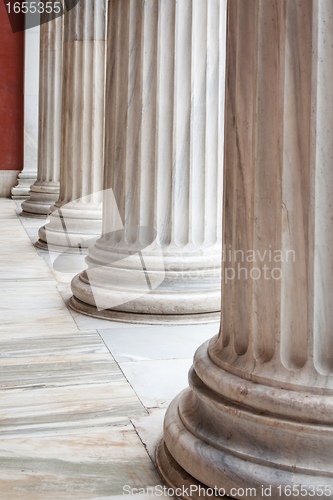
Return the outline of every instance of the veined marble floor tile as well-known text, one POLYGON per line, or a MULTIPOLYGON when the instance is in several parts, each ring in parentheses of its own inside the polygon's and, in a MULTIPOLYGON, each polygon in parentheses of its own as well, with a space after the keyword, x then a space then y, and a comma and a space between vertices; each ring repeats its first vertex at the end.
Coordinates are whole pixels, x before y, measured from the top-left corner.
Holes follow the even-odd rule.
POLYGON ((28 355, 30 357, 43 355, 46 353, 50 358, 54 355, 59 355, 59 351, 62 355, 83 354, 98 353, 106 356, 110 360, 110 355, 99 335, 91 332, 83 332, 77 331, 70 334, 61 332, 50 334, 46 337, 42 338, 34 336, 30 338, 27 334, 20 342, 6 341, 1 336, 1 348, 0 359, 11 358, 24 358, 28 355), (65 334, 66 339, 62 338, 65 334), (59 350, 61 346, 61 351, 59 350))
POLYGON ((66 336, 68 334, 78 330, 76 328, 74 330, 72 325, 68 325, 68 323, 64 322, 58 324, 51 327, 47 327, 37 326, 33 323, 24 325, 20 325, 15 327, 15 325, 7 325, 1 328, 0 333, 0 338, 6 341, 15 338, 16 341, 20 341, 28 335, 33 335, 37 338, 47 337, 56 333, 57 334, 66 336))
POLYGON ((65 330, 70 332, 77 331, 77 328, 66 308, 56 307, 40 310, 25 308, 16 313, 18 315, 13 317, 13 312, 9 310, 5 312, 1 310, 0 325, 0 332, 6 332, 10 331, 17 332, 17 338, 36 333, 36 334, 50 331, 55 332, 61 330, 65 330))
POLYGON ((20 295, 25 293, 30 294, 34 291, 37 293, 41 292, 48 293, 57 290, 57 283, 53 276, 44 278, 27 278, 23 276, 20 280, 11 279, 2 281, 0 281, 0 293, 6 292, 6 290, 17 291, 19 288, 20 295))
MULTIPOLYGON (((19 281, 23 274, 23 279, 31 278, 39 279, 48 276, 49 280, 53 278, 52 274, 47 275, 45 269, 40 269, 40 264, 30 265, 24 272, 22 269, 22 261, 19 259, 16 260, 12 259, 11 261, 2 265, 0 262, 0 281, 4 280, 15 279, 19 281)), ((29 260, 27 256, 27 261, 29 260)))
POLYGON ((219 327, 219 323, 214 324, 196 325, 156 326, 145 326, 139 325, 136 329, 124 327, 121 331, 117 331, 113 324, 113 329, 100 329, 96 327, 112 354, 119 363, 135 361, 140 361, 156 359, 178 359, 193 358, 194 353, 200 345, 218 333, 219 327))
POLYGON ((2 212, 2 209, 0 205, 0 215, 1 225, 3 222, 6 223, 12 221, 13 221, 17 220, 17 216, 14 211, 14 213, 9 213, 7 214, 2 212))
POLYGON ((0 214, 1 218, 6 218, 7 216, 11 216, 15 215, 16 219, 18 218, 15 214, 15 210, 17 209, 17 206, 14 200, 9 199, 5 198, 0 198, 0 214))
POLYGON ((0 281, 0 311, 13 311, 19 306, 19 310, 30 310, 39 308, 44 309, 57 309, 61 308, 66 312, 66 307, 63 299, 57 289, 55 280, 49 281, 32 281, 20 282, 19 286, 17 281, 7 281, 0 281))
MULTIPOLYGON (((26 278, 28 277, 37 279, 41 277, 52 277, 52 274, 43 260, 37 253, 35 249, 32 245, 23 226, 16 215, 16 219, 9 221, 9 224, 0 224, 0 279, 26 278)), ((4 214, 3 208, 7 205, 2 202, 0 206, 1 213, 4 214)), ((7 201, 14 211, 14 207, 10 200, 7 201)))
POLYGON ((16 500, 50 500, 99 498, 122 494, 124 484, 133 487, 145 487, 158 484, 159 478, 128 417, 144 415, 146 412, 97 333, 89 333, 68 335, 63 339, 56 336, 43 339, 27 338, 21 343, 0 341, 1 384, 7 390, 0 389, 0 483, 1 499, 16 500))
POLYGON ((37 280, 35 281, 0 281, 0 327, 1 335, 6 332, 11 332, 15 333, 17 339, 34 334, 36 335, 41 333, 47 335, 47 332, 55 332, 61 330, 72 332, 78 330, 76 325, 57 289, 57 282, 51 274, 50 281, 37 280))
POLYGON ((2 221, 11 220, 17 220, 17 215, 14 211, 10 209, 6 209, 3 205, 0 205, 0 218, 2 221))
MULTIPOLYGON (((80 381, 75 385, 75 380, 71 379, 71 385, 64 385, 53 387, 40 376, 39 385, 20 388, 8 388, 0 392, 0 426, 13 425, 33 424, 37 421, 42 422, 54 422, 81 418, 86 419, 95 415, 108 415, 113 417, 117 416, 121 417, 125 415, 132 416, 145 413, 145 411, 127 382, 124 378, 108 381, 112 376, 104 373, 104 380, 90 381, 91 380, 80 381)), ((22 379, 24 377, 22 369, 22 379)))
MULTIPOLYGON (((50 294, 51 296, 43 294, 35 294, 31 301, 27 296, 21 296, 19 305, 21 310, 27 310, 31 312, 34 309, 40 309, 46 310, 64 308, 65 304, 61 296, 57 295, 50 294)), ((12 311, 12 304, 13 294, 9 293, 4 297, 1 298, 0 312, 12 311)), ((0 292, 0 296, 2 295, 0 292)), ((17 294, 16 297, 17 300, 17 294)))
MULTIPOLYGON (((24 235, 20 235, 16 239, 14 231, 10 233, 13 238, 11 242, 5 241, 5 236, 0 234, 0 255, 2 259, 9 256, 16 257, 20 257, 20 253, 23 252, 29 253, 31 257, 39 261, 40 259, 34 248, 31 244, 31 242, 28 238, 26 233, 23 229, 24 235), (17 247, 15 253, 13 249, 14 244, 17 247)), ((3 232, 8 235, 8 230, 3 232)))
POLYGON ((107 426, 99 427, 97 419, 96 425, 60 431, 56 427, 38 432, 28 431, 18 436, 10 435, 0 439, 0 488, 2 500, 67 500, 96 498, 96 494, 101 498, 122 494, 124 485, 135 488, 159 485, 159 478, 152 464, 130 422, 120 422, 107 426))
POLYGON ((89 333, 69 334, 64 338, 55 335, 42 339, 27 336, 20 342, 11 342, 0 339, 0 390, 0 402, 0 429, 12 422, 33 423, 37 414, 39 421, 56 421, 66 415, 66 419, 81 416, 85 418, 90 414, 104 413, 108 416, 122 415, 126 417, 139 414, 145 414, 145 410, 139 401, 98 334, 89 333))
POLYGON ((147 408, 166 407, 178 393, 188 386, 188 372, 192 364, 192 358, 187 359, 155 360, 120 363, 119 364, 127 379, 142 402, 147 408))
MULTIPOLYGON (((32 243, 36 238, 38 229, 45 222, 41 219, 19 218, 14 211, 20 211, 20 203, 0 199, 0 218, 4 223, 0 232, 0 362, 0 500, 121 500, 124 485, 134 488, 149 488, 161 483, 146 449, 153 458, 156 444, 160 437, 165 406, 182 389, 187 386, 187 375, 195 348, 213 334, 213 325, 194 327, 146 327, 91 318, 68 310, 66 303, 71 296, 70 281, 79 270, 65 273, 53 266, 54 256, 35 248, 32 243), (147 411, 146 407, 162 407, 147 411)), ((74 256, 73 263, 81 269, 86 267, 84 256, 74 256)), ((153 500, 155 495, 140 495, 140 500, 153 500)))
POLYGON ((24 228, 20 222, 15 215, 15 213, 13 217, 10 216, 6 217, 4 217, 2 213, 1 226, 1 231, 2 235, 4 233, 6 229, 11 228, 13 232, 15 232, 19 233, 23 235, 24 228), (13 220, 14 222, 15 220, 14 225, 13 224, 13 220))
POLYGON ((28 241, 28 245, 26 242, 21 246, 13 237, 10 244, 0 245, 0 279, 8 279, 33 278, 37 280, 42 277, 54 278, 50 270, 43 259, 38 255, 28 238, 28 237, 25 233, 25 237, 28 241))
POLYGON ((13 244, 14 244, 21 249, 25 249, 30 248, 29 246, 30 242, 27 238, 26 232, 22 226, 13 228, 13 224, 17 221, 5 221, 5 225, 1 222, 0 227, 0 243, 2 246, 2 250, 4 253, 7 247, 8 251, 11 248, 13 256, 13 244), (8 233, 10 230, 11 241, 8 240, 8 233))

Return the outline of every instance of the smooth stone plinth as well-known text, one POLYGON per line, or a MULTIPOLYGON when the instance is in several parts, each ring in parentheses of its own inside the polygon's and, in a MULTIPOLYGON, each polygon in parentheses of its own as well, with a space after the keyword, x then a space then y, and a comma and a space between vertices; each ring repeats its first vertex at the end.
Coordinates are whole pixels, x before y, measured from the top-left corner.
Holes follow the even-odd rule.
POLYGON ((104 189, 111 190, 115 195, 103 198, 103 236, 90 248, 87 259, 88 269, 73 280, 71 305, 86 314, 112 319, 122 313, 123 319, 128 314, 133 322, 141 322, 144 314, 158 322, 213 321, 218 318, 220 307, 222 165, 223 136, 225 53, 225 1, 146 2, 142 1, 117 0, 111 3, 108 14, 108 28, 105 171, 104 189))
POLYGON ((226 494, 234 498, 285 499, 292 497, 333 499, 333 311, 330 292, 333 287, 333 105, 333 3, 329 0, 280 1, 276 0, 230 1, 228 11, 228 32, 226 94, 223 228, 222 303, 220 332, 197 350, 189 377, 189 387, 173 401, 167 411, 164 424, 164 442, 156 451, 159 470, 167 483, 174 486, 202 483, 207 488, 224 488, 226 494))

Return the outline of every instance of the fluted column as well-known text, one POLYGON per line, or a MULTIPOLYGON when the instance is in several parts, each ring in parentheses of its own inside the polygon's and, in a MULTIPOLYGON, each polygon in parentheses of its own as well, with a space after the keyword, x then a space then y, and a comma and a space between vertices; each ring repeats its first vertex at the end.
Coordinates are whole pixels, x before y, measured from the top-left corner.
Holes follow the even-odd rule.
POLYGON ((51 206, 59 199, 60 177, 61 124, 62 80, 62 72, 63 26, 64 16, 48 21, 50 14, 44 13, 40 15, 42 22, 40 29, 40 69, 39 92, 39 128, 38 151, 38 170, 37 181, 31 185, 28 199, 22 203, 22 215, 41 216, 48 215, 51 206))
POLYGON ((333 89, 333 0, 231 0, 228 9, 228 28, 224 194, 222 305, 220 333, 197 350, 189 377, 190 386, 173 401, 167 412, 164 425, 164 443, 159 446, 157 457, 160 471, 169 484, 192 486, 193 498, 198 497, 198 486, 216 487, 231 497, 282 498, 333 498, 333 312, 331 297, 333 282, 333 89))
POLYGON ((225 27, 225 2, 218 0, 149 1, 117 0, 112 2, 109 11, 107 69, 105 189, 112 190, 115 196, 106 196, 103 211, 103 235, 89 251, 89 270, 73 279, 71 307, 87 314, 133 322, 210 321, 219 319, 220 301, 222 160, 224 96, 225 27))
POLYGON ((49 217, 50 222, 40 229, 37 246, 44 248, 52 246, 52 248, 87 246, 87 241, 101 234, 102 224, 102 204, 104 145, 105 65, 106 41, 106 0, 80 0, 77 5, 64 16, 63 76, 62 95, 60 180, 60 192, 59 199, 52 208, 52 213, 49 217))
POLYGON ((29 195, 30 185, 36 181, 37 175, 37 153, 38 131, 39 68, 40 27, 36 26, 25 31, 24 94, 24 159, 22 171, 18 174, 17 185, 12 188, 11 194, 12 199, 26 199, 29 195))

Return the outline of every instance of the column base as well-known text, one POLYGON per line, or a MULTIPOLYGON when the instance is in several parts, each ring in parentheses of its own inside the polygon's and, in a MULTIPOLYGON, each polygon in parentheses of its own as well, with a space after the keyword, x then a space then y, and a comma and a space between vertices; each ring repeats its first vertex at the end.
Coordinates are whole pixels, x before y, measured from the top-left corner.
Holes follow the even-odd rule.
POLYGON ((39 239, 36 243, 36 247, 46 250, 61 253, 65 252, 69 253, 86 253, 89 246, 93 244, 100 237, 102 230, 102 214, 101 209, 93 209, 89 210, 86 206, 73 208, 68 208, 70 204, 59 206, 56 204, 51 208, 51 212, 48 218, 49 222, 39 229, 39 239))
POLYGON ((51 207, 56 203, 59 197, 59 183, 47 183, 45 182, 38 184, 38 181, 32 185, 29 192, 29 198, 22 203, 22 216, 29 217, 28 213, 32 217, 38 217, 45 218, 50 212, 51 207))
POLYGON ((20 216, 25 218, 29 218, 45 220, 47 217, 47 215, 43 214, 37 214, 35 213, 27 212, 23 210, 23 211, 18 214, 20 216))
POLYGON ((12 188, 11 197, 11 198, 15 200, 26 199, 29 197, 30 190, 30 186, 36 181, 36 177, 32 174, 21 172, 18 176, 18 181, 17 185, 12 188))
POLYGON ((176 315, 170 314, 149 314, 125 312, 108 309, 104 310, 98 310, 97 307, 90 305, 81 301, 74 296, 72 296, 69 302, 70 307, 77 312, 93 317, 106 320, 138 324, 155 325, 182 325, 197 324, 218 323, 220 320, 220 312, 191 314, 182 314, 176 315))
POLYGON ((194 365, 189 374, 189 388, 178 395, 169 406, 164 420, 164 448, 161 444, 157 451, 157 463, 161 474, 168 484, 179 486, 183 484, 202 484, 209 488, 223 489, 229 497, 239 499, 254 497, 262 500, 268 497, 275 500, 298 496, 308 500, 322 496, 333 500, 333 459, 332 455, 333 437, 331 396, 281 389, 252 382, 229 373, 213 363, 208 353, 208 343, 204 343, 195 354, 194 365))
MULTIPOLYGON (((189 500, 202 500, 205 498, 212 498, 221 500, 221 496, 211 495, 211 493, 205 485, 199 482, 185 471, 173 458, 167 448, 163 439, 162 439, 156 450, 156 464, 160 475, 168 487, 172 488, 177 493, 177 497, 189 500), (203 492, 204 489, 205 495, 203 492)), ((223 496, 227 499, 232 497, 223 496)))
POLYGON ((221 293, 220 269, 213 266, 216 262, 215 255, 185 255, 173 257, 164 256, 153 249, 149 252, 134 251, 134 244, 132 253, 107 251, 102 248, 104 238, 100 238, 95 245, 90 246, 86 261, 88 268, 72 279, 72 291, 75 299, 79 301, 81 312, 96 317, 113 320, 117 317, 122 321, 146 324, 191 324, 216 322, 220 317, 221 293))
MULTIPOLYGON (((71 247, 59 245, 51 244, 46 243, 46 242, 41 239, 38 239, 35 244, 35 247, 41 250, 58 253, 60 254, 65 253, 63 254, 83 255, 81 254, 87 255, 88 251, 88 247, 71 247)), ((22 215, 24 214, 19 214, 22 215)))

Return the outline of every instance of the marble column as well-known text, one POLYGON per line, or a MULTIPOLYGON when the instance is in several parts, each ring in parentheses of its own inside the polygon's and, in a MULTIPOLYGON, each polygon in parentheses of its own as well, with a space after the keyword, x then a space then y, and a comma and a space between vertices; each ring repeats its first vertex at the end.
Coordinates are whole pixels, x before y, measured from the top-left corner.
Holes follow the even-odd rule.
POLYGON ((40 26, 40 70, 39 93, 39 129, 38 152, 38 170, 37 181, 30 187, 29 198, 22 203, 23 215, 36 217, 40 216, 45 217, 49 212, 51 206, 59 199, 60 177, 61 124, 62 80, 62 70, 63 26, 64 16, 48 21, 49 14, 43 12, 40 19, 45 22, 40 26))
POLYGON ((225 134, 222 305, 220 332, 196 351, 189 377, 190 388, 184 390, 168 407, 164 425, 164 442, 158 448, 157 459, 160 472, 168 484, 179 487, 192 488, 192 498, 199 498, 199 486, 210 487, 237 499, 253 496, 257 498, 333 498, 333 310, 331 300, 333 284, 333 86, 333 2, 329 0, 231 0, 228 9, 228 31, 225 134))
POLYGON ((30 185, 36 181, 37 175, 37 153, 38 131, 38 105, 39 83, 39 50, 40 26, 25 30, 25 47, 24 80, 24 159, 23 170, 18 175, 18 180, 17 185, 12 188, 12 199, 26 199, 29 195, 30 185))
POLYGON ((106 42, 106 0, 80 0, 77 5, 64 16, 63 68, 61 133, 60 182, 60 195, 52 210, 48 224, 39 230, 39 241, 35 244, 39 247, 56 249, 86 247, 91 240, 100 236, 102 228, 102 205, 104 145, 105 66, 106 42))
POLYGON ((114 0, 109 7, 107 69, 105 188, 115 195, 106 197, 103 210, 103 236, 89 249, 88 270, 73 279, 71 307, 89 315, 125 321, 146 323, 218 321, 220 308, 222 169, 225 55, 225 0, 146 1, 114 0))

